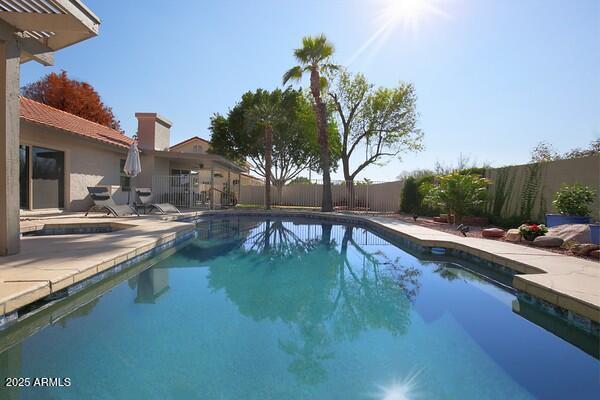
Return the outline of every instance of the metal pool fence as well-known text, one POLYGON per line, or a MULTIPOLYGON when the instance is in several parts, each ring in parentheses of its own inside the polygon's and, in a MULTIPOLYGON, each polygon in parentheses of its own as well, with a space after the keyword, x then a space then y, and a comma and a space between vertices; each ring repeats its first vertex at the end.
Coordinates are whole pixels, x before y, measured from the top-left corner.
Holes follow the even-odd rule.
POLYGON ((239 193, 239 181, 229 181, 215 177, 211 188, 210 178, 196 174, 184 175, 153 176, 153 184, 152 188, 153 196, 153 200, 158 203, 167 202, 184 209, 213 209, 233 206, 238 203, 239 193))

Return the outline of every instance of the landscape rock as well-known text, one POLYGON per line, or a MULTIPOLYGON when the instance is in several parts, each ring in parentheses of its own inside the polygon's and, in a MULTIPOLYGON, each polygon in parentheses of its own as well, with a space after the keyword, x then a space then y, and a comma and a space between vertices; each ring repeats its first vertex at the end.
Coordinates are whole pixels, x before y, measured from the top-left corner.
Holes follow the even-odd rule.
POLYGON ((522 238, 520 233, 518 229, 509 229, 506 234, 505 238, 507 241, 514 242, 520 242, 522 238))
POLYGON ((596 244, 591 244, 587 243, 589 244, 578 244, 571 247, 571 251, 575 254, 583 256, 587 256, 588 255, 592 252, 596 250, 600 250, 600 245, 596 244))
POLYGON ((600 260, 600 250, 594 250, 588 254, 588 256, 598 260, 600 260))
POLYGON ((549 236, 558 237, 566 241, 574 241, 578 243, 590 243, 591 241, 590 229, 588 224, 565 224, 550 228, 547 234, 549 236))
POLYGON ((433 217, 433 221, 436 222, 443 223, 447 223, 448 221, 449 220, 445 217, 437 216, 435 217, 433 217))
POLYGON ((536 238, 532 242, 534 246, 543 247, 559 247, 563 244, 564 240, 562 238, 553 236, 540 236, 536 238))
POLYGON ((503 229, 497 228, 487 228, 482 230, 482 236, 486 238, 501 238, 505 235, 505 231, 503 229))

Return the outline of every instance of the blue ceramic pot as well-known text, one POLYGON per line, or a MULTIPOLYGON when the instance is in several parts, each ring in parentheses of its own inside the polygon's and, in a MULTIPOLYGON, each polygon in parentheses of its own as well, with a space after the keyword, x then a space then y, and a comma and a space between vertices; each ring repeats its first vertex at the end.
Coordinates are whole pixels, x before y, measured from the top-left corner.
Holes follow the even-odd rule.
POLYGON ((598 224, 591 224, 589 225, 590 229, 590 234, 592 243, 595 244, 600 244, 600 223, 596 223, 598 224))
POLYGON ((560 225, 569 224, 590 224, 592 220, 590 216, 563 215, 561 214, 546 214, 546 227, 552 227, 560 225))

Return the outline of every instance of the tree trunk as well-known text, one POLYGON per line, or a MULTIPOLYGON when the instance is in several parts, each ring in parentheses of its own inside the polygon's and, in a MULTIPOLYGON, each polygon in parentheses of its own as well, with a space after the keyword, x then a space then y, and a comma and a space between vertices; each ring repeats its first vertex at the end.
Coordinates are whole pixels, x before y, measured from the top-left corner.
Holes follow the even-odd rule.
POLYGON ((318 141, 320 149, 320 161, 323 177, 323 185, 322 206, 321 211, 326 212, 333 212, 332 197, 332 193, 330 173, 330 166, 329 147, 327 131, 327 118, 326 107, 321 98, 320 77, 317 65, 314 65, 311 71, 311 92, 315 101, 315 110, 318 135, 318 141))
POLYGON ((347 208, 349 210, 353 209, 357 206, 356 204, 355 195, 354 184, 352 179, 346 179, 345 181, 347 194, 346 192, 347 208))
POLYGON ((279 180, 280 181, 276 181, 277 196, 277 200, 279 205, 283 205, 283 188, 284 184, 283 181, 279 180))
POLYGON ((270 211, 271 207, 271 178, 272 156, 272 127, 270 124, 266 124, 264 132, 265 136, 264 140, 265 154, 265 209, 270 211))

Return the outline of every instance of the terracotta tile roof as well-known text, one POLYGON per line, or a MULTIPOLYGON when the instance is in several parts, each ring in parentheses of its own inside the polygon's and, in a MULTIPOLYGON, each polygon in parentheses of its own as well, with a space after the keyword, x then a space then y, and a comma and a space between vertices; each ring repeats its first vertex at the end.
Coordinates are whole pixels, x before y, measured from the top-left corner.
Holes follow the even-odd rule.
POLYGON ((20 97, 20 114, 21 118, 32 122, 60 129, 73 134, 89 138, 105 143, 117 146, 123 148, 128 148, 132 142, 132 139, 113 129, 49 106, 24 97, 20 97))

